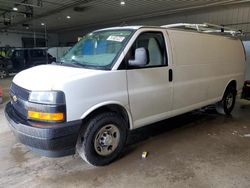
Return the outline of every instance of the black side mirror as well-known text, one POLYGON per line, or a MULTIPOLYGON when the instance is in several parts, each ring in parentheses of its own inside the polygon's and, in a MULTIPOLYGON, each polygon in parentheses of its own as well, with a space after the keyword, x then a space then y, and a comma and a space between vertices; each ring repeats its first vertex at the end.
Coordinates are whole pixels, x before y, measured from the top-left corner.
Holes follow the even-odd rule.
POLYGON ((129 60, 128 62, 130 66, 144 66, 148 64, 149 63, 149 59, 148 55, 149 57, 147 50, 144 48, 137 48, 135 51, 135 59, 133 60, 129 60))

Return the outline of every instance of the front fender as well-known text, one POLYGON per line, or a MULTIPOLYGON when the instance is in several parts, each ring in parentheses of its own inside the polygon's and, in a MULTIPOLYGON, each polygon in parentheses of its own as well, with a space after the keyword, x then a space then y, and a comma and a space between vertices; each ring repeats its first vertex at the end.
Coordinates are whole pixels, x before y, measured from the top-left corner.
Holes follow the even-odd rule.
POLYGON ((91 107, 86 111, 82 114, 81 118, 82 120, 84 119, 93 112, 103 107, 110 105, 117 105, 123 108, 126 112, 129 119, 129 126, 130 130, 132 130, 134 126, 133 127, 133 122, 131 112, 130 114, 129 106, 124 105, 121 103, 117 101, 105 101, 107 102, 103 102, 95 105, 91 107))

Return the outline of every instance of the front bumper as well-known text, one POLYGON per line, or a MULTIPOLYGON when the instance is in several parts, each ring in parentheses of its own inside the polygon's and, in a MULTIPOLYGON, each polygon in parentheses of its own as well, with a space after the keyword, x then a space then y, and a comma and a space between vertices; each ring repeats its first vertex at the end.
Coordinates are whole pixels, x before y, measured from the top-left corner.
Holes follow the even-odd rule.
POLYGON ((70 122, 64 123, 59 123, 46 126, 36 123, 30 122, 21 118, 17 115, 12 107, 11 103, 8 103, 5 108, 5 115, 7 119, 12 130, 19 141, 23 144, 27 146, 33 151, 41 155, 49 157, 60 157, 68 155, 71 155, 75 153, 75 148, 78 136, 82 122, 81 120, 77 121, 70 122))

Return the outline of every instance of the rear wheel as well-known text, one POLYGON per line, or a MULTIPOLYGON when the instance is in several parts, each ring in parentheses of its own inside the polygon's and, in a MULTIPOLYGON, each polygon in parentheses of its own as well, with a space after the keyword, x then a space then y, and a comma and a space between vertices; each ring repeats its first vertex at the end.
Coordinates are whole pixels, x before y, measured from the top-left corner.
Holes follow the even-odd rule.
POLYGON ((230 115, 233 110, 233 109, 235 105, 236 97, 236 89, 234 87, 230 86, 226 89, 226 90, 222 100, 221 101, 217 103, 216 108, 217 112, 221 114, 223 114, 230 115))
POLYGON ((77 151, 82 158, 88 163, 95 166, 101 166, 106 165, 110 163, 116 159, 121 153, 121 152, 124 147, 126 140, 127 134, 126 121, 121 117, 117 114, 112 112, 108 112, 97 115, 88 122, 86 126, 87 126, 85 130, 82 130, 79 136, 76 147, 77 151))

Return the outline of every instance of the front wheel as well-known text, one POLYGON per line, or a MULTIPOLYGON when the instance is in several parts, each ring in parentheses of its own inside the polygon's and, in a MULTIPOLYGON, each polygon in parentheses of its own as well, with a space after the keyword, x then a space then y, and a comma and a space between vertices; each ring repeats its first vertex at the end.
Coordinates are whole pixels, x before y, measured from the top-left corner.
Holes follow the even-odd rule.
POLYGON ((8 77, 8 75, 9 75, 7 70, 3 68, 2 70, 0 67, 0 78, 2 79, 8 77))
POLYGON ((235 106, 236 96, 236 89, 233 87, 228 87, 226 90, 222 100, 221 101, 217 103, 216 108, 216 109, 218 113, 223 114, 230 115, 233 110, 234 106, 235 106))
POLYGON ((97 115, 93 118, 87 123, 86 128, 81 131, 78 139, 76 149, 80 156, 88 163, 94 166, 103 166, 108 164, 115 160, 121 153, 123 149, 126 142, 127 134, 127 128, 126 121, 116 113, 111 112, 108 112, 97 115))

